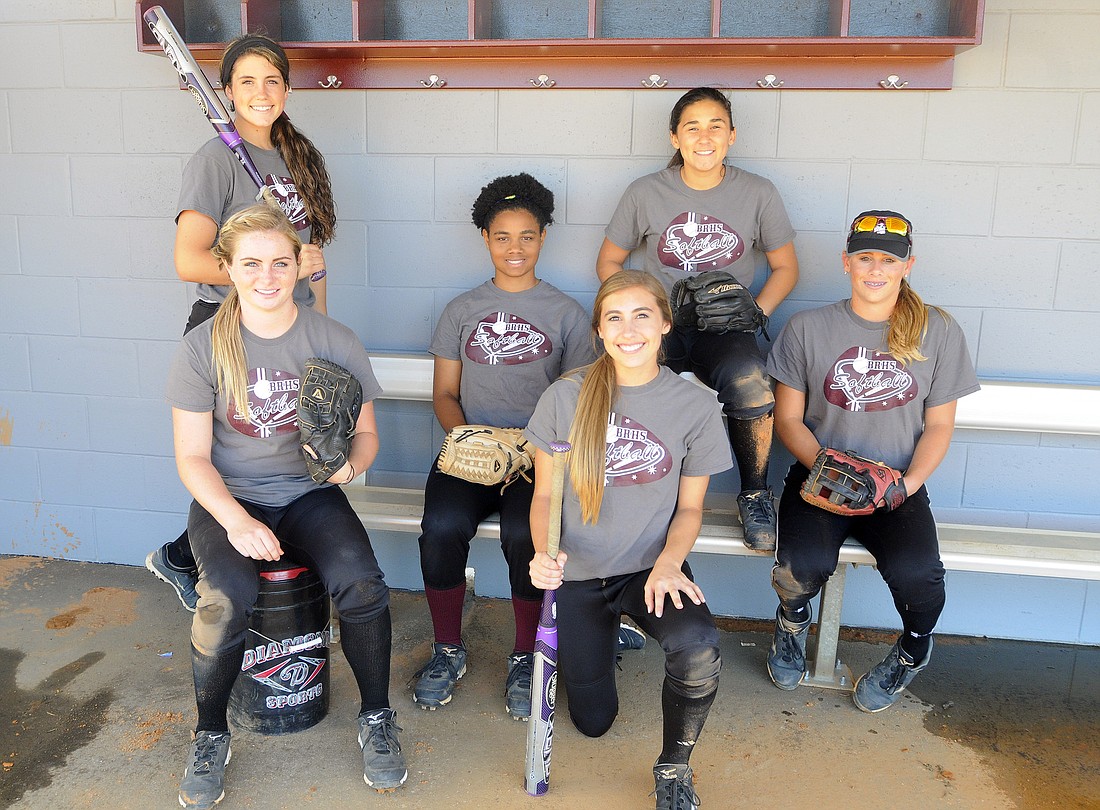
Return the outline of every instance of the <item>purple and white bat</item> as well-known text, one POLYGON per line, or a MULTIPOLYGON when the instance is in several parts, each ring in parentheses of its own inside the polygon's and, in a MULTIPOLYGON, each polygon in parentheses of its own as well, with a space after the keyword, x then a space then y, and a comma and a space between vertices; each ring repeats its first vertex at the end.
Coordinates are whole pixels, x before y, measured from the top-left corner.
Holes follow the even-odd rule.
MULTIPOLYGON (((160 5, 151 7, 143 14, 143 18, 177 72, 185 88, 190 92, 226 147, 235 155, 258 189, 256 199, 278 206, 276 198, 253 162, 241 137, 231 117, 164 9, 160 5)), ((321 270, 311 275, 310 280, 317 281, 324 277, 327 271, 321 270)))
MULTIPOLYGON (((556 591, 548 590, 544 595, 534 650, 532 680, 532 711, 529 723, 526 755, 525 790, 532 796, 542 796, 548 791, 556 697, 557 665, 556 591)), ((565 462, 571 447, 568 442, 552 442, 550 446, 553 453, 553 466, 547 548, 548 555, 556 559, 559 551, 564 484, 565 462)))

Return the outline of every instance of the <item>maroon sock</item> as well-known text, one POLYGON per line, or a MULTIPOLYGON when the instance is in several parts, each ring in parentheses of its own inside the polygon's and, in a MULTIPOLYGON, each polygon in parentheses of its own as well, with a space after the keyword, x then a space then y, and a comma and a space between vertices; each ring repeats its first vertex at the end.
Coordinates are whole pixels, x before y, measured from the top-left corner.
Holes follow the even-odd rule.
POLYGON ((462 610, 466 589, 466 583, 450 589, 440 590, 426 587, 425 592, 432 619, 436 643, 461 645, 462 610))
POLYGON ((512 603, 515 619, 515 652, 533 652, 542 603, 542 600, 534 601, 521 599, 513 595, 512 603))

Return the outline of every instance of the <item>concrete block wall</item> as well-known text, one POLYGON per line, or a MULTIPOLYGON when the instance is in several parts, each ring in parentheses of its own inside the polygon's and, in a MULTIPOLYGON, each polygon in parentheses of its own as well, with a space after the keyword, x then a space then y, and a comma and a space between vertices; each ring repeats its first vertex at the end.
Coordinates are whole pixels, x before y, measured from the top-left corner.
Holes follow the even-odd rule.
MULTIPOLYGON (((0 5, 0 360, 0 552, 135 564, 182 528, 188 497, 175 474, 163 380, 193 295, 171 269, 173 219, 182 164, 212 132, 162 57, 137 53, 131 0, 28 1, 0 5)), ((914 284, 928 301, 948 307, 963 325, 980 375, 991 378, 1100 384, 1100 228, 1100 65, 1091 46, 1100 39, 1100 7, 1095 0, 987 0, 983 45, 959 55, 951 91, 740 91, 732 96, 739 134, 730 159, 775 181, 795 223, 803 279, 776 318, 846 295, 839 259, 844 229, 855 211, 894 206, 913 218, 918 232, 914 284)), ((298 87, 287 110, 327 157, 340 215, 338 239, 328 250, 331 314, 353 327, 370 350, 424 351, 444 304, 491 273, 480 237, 469 221, 469 206, 480 187, 498 174, 529 170, 555 191, 558 209, 540 263, 540 274, 588 306, 596 288, 593 263, 607 219, 629 180, 663 165, 670 153, 665 122, 679 91, 313 91, 298 87)), ((943 519, 1008 525, 1096 530, 1100 510, 1087 482, 1100 462, 1100 439, 961 431, 930 489, 943 519)), ((1013 579, 1014 604, 988 609, 1007 589, 999 577, 957 576, 943 630, 1100 644, 1097 585, 1013 579)), ((379 482, 418 486, 442 437, 427 404, 384 402, 379 407, 385 446, 371 477, 379 482)), ((774 609, 765 568, 742 560, 713 560, 701 573, 718 612, 765 617, 774 609)), ((875 572, 857 571, 844 621, 875 626, 891 622, 893 613, 875 572)), ((376 540, 393 585, 419 588, 414 544, 409 536, 382 537, 376 540)), ((504 588, 492 553, 479 552, 479 590, 504 588)), ((772 479, 778 485, 789 457, 777 450, 772 479)), ((712 485, 732 492, 738 483, 730 472, 712 485)))

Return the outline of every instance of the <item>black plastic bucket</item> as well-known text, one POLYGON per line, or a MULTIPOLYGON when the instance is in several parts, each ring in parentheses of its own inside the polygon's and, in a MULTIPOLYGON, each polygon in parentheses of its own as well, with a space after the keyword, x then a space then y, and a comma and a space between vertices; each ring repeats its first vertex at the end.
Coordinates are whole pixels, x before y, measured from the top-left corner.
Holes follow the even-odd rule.
POLYGON ((264 563, 261 570, 258 597, 247 634, 242 670, 235 683, 229 702, 229 717, 237 727, 262 734, 279 735, 306 729, 321 721, 327 715, 329 696, 330 601, 322 582, 314 572, 296 562, 284 561, 264 563))

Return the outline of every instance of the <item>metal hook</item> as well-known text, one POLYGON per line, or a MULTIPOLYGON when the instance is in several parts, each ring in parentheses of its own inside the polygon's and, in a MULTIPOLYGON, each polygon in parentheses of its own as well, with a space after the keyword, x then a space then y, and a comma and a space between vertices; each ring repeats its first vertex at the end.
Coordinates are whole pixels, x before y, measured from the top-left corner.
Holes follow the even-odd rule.
POLYGON ((338 79, 338 77, 334 75, 328 75, 326 81, 318 81, 319 86, 326 89, 338 88, 342 85, 342 81, 338 79))
POLYGON ((658 74, 651 74, 648 78, 641 81, 642 85, 647 88, 663 88, 668 84, 668 80, 663 78, 658 74))
POLYGON ((784 82, 778 78, 775 74, 767 74, 761 79, 757 80, 756 85, 761 88, 779 88, 783 86, 784 82))
POLYGON ((425 81, 423 78, 419 83, 426 88, 435 89, 440 88, 446 85, 446 80, 435 74, 430 74, 425 81))
POLYGON ((895 74, 891 74, 879 82, 880 86, 885 89, 901 89, 908 85, 909 81, 902 81, 899 76, 895 74))
POLYGON ((529 83, 538 88, 550 88, 556 86, 556 81, 552 80, 547 74, 541 74, 536 78, 529 79, 529 83))

